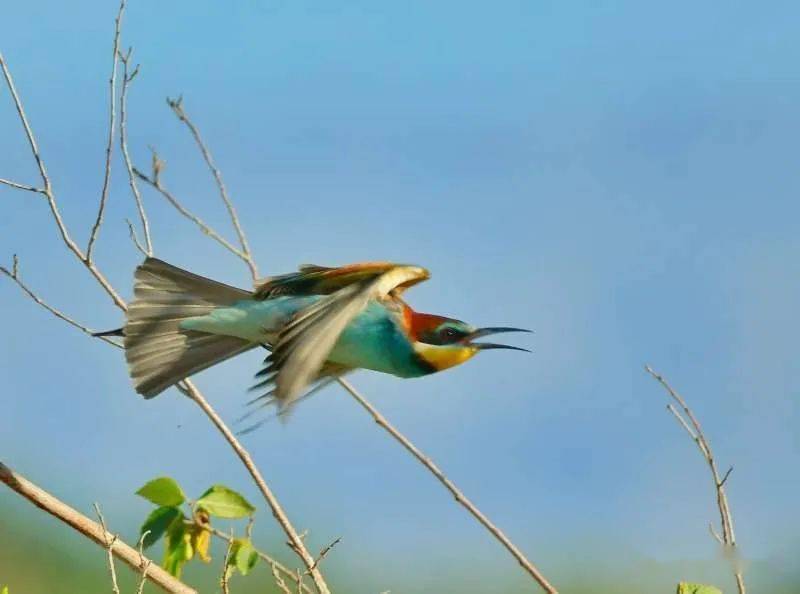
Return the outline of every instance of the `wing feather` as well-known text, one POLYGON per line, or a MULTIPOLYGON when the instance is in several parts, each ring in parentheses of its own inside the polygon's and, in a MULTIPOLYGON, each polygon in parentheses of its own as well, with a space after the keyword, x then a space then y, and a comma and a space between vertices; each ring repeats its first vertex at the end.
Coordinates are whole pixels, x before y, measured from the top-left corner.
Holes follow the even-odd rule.
POLYGON ((299 397, 308 385, 318 377, 340 335, 352 320, 365 309, 370 300, 393 299, 396 291, 400 290, 429 278, 429 272, 422 267, 381 263, 346 267, 342 269, 326 269, 320 272, 318 266, 312 274, 329 275, 324 286, 329 288, 337 284, 339 288, 297 314, 293 320, 282 329, 273 347, 273 351, 264 362, 269 365, 258 374, 262 379, 258 387, 263 387, 275 381, 274 396, 282 410, 299 397))

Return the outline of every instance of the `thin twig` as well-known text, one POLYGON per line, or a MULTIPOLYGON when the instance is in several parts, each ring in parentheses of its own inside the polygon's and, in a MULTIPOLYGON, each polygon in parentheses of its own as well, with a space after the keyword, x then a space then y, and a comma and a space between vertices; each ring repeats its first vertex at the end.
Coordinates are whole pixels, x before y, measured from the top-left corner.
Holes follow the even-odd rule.
POLYGON ((7 185, 13 188, 32 192, 44 194, 44 190, 36 187, 0 178, 0 184, 7 185))
MULTIPOLYGON (((342 537, 338 537, 328 545, 322 549, 317 557, 314 562, 313 567, 316 568, 332 549, 341 541, 342 537)), ((305 572, 308 574, 308 571, 305 572)))
POLYGON ((279 572, 277 567, 277 563, 271 563, 271 571, 277 586, 283 594, 292 594, 292 593, 282 576, 279 572))
MULTIPOLYGON (((254 547, 253 549, 260 558, 265 562, 275 567, 283 574, 293 580, 295 579, 295 575, 293 571, 266 553, 254 547)), ((221 531, 208 525, 205 525, 201 527, 206 530, 216 537, 230 544, 233 542, 233 538, 224 532, 221 531)), ((304 585, 304 590, 309 594, 314 593, 312 589, 304 585)))
POLYGON ((115 29, 112 54, 112 70, 109 82, 109 120, 108 137, 105 155, 104 177, 103 182, 97 216, 91 231, 86 250, 86 260, 92 261, 93 248, 98 236, 102 223, 108 195, 111 175, 111 168, 116 121, 116 82, 119 52, 119 43, 121 28, 121 23, 125 7, 126 0, 121 0, 117 16, 115 20, 115 29))
POLYGON ((206 163, 211 171, 236 233, 241 247, 241 256, 249 268, 254 282, 259 276, 257 267, 252 255, 246 235, 241 225, 234 205, 229 196, 220 171, 214 163, 209 150, 202 138, 197 127, 190 119, 183 108, 182 96, 176 100, 167 98, 167 103, 177 118, 188 127, 206 163))
MULTIPOLYGON (((107 560, 112 586, 112 590, 114 594, 120 594, 116 573, 113 551, 113 547, 119 537, 113 533, 110 537, 106 537, 105 547, 107 551, 107 560)), ((98 504, 95 502, 93 506, 100 523, 103 530, 104 536, 108 535, 107 526, 98 504)))
POLYGON ((145 248, 140 242, 136 233, 136 231, 130 219, 125 219, 129 229, 129 235, 131 240, 136 248, 143 256, 147 257, 152 256, 152 252, 148 252, 145 248))
POLYGON ((51 181, 40 153, 38 145, 26 115, 6 62, 2 54, 0 52, 0 68, 10 92, 27 139, 44 185, 42 192, 46 198, 52 215, 63 241, 67 247, 83 265, 87 268, 118 308, 126 311, 126 304, 109 282, 96 266, 83 252, 70 235, 64 223, 53 192, 51 181))
POLYGON ((136 594, 143 594, 144 587, 147 577, 147 573, 151 565, 151 561, 144 557, 143 551, 144 547, 144 540, 150 532, 150 529, 141 534, 137 547, 139 554, 140 562, 139 566, 141 571, 141 574, 139 582, 137 586, 136 594))
POLYGON ((50 305, 41 298, 21 280, 19 273, 19 266, 16 254, 13 258, 13 265, 11 270, 0 265, 0 273, 8 277, 29 297, 37 304, 42 307, 56 317, 76 328, 85 334, 101 340, 119 348, 123 348, 121 344, 106 336, 94 337, 93 330, 84 325, 50 305))
POLYGON ((232 244, 180 203, 174 195, 163 186, 159 178, 156 174, 151 178, 135 167, 133 167, 133 171, 136 176, 161 194, 179 213, 199 227, 202 233, 210 237, 236 256, 246 262, 248 261, 248 256, 232 244))
POLYGON ((538 569, 510 539, 482 513, 438 467, 435 463, 392 425, 345 379, 339 377, 338 381, 372 417, 376 423, 384 429, 432 473, 464 508, 484 526, 534 579, 544 591, 550 594, 558 594, 556 590, 538 569))
MULTIPOLYGON (((712 535, 725 547, 731 551, 735 551, 736 545, 732 514, 728 502, 724 485, 732 470, 732 466, 721 479, 713 452, 698 420, 683 398, 667 381, 664 377, 653 370, 649 365, 645 365, 645 371, 661 384, 671 398, 678 404, 688 421, 670 404, 667 408, 679 421, 696 443, 709 467, 714 485, 722 530, 722 536, 718 535, 712 528, 712 535)), ((734 573, 739 594, 745 594, 746 590, 741 571, 734 560, 734 573)))
POLYGON ((274 517, 287 536, 292 547, 308 569, 318 591, 322 594, 329 594, 330 591, 319 569, 314 566, 314 560, 300 537, 288 518, 280 503, 269 487, 253 461, 251 456, 201 393, 194 385, 191 380, 187 379, 178 384, 179 389, 198 405, 217 428, 241 460, 267 502, 274 517))
POLYGON ((221 589, 223 594, 230 594, 229 589, 229 580, 230 574, 229 567, 230 557, 234 544, 234 539, 232 533, 227 545, 222 567, 223 567, 220 582, 221 589))
MULTIPOLYGON (((123 65, 123 79, 120 97, 120 143, 121 151, 128 175, 129 184, 137 209, 144 236, 145 248, 141 248, 136 240, 137 245, 147 256, 152 256, 153 250, 148 217, 145 210, 134 172, 128 149, 127 122, 127 95, 129 86, 139 72, 138 64, 129 75, 129 66, 132 53, 132 48, 124 55, 120 54, 120 60, 123 65)), ((129 222, 132 237, 135 238, 133 227, 129 222)))
MULTIPOLYGON (((11 489, 41 509, 47 512, 98 544, 105 547, 113 535, 104 530, 101 525, 75 510, 0 462, 0 482, 4 483, 11 489)), ((194 589, 176 579, 154 563, 146 578, 167 592, 177 594, 197 594, 194 589)), ((140 567, 141 559, 137 550, 118 539, 111 546, 112 554, 135 570, 140 567)))

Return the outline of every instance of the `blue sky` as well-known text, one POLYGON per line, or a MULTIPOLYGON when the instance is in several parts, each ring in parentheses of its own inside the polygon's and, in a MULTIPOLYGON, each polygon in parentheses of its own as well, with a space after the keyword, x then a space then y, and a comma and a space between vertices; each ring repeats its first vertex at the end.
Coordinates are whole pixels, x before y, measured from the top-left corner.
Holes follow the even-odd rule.
MULTIPOLYGON (((517 341, 535 354, 487 353, 451 372, 409 382, 365 372, 352 379, 393 421, 439 462, 476 502, 557 579, 562 564, 577 550, 590 559, 604 559, 601 543, 659 562, 716 558, 705 525, 717 516, 706 470, 693 446, 666 412, 663 392, 641 369, 646 361, 667 375, 696 408, 722 465, 736 466, 728 485, 745 557, 775 559, 798 546, 793 512, 800 487, 796 345, 800 292, 796 153, 800 130, 797 21, 800 11, 795 4, 594 2, 405 3, 173 2, 134 0, 125 16, 123 45, 133 45, 142 69, 130 92, 130 142, 134 161, 146 169, 152 144, 166 161, 165 183, 206 219, 232 236, 211 180, 189 138, 164 104, 164 96, 184 94, 186 109, 203 130, 234 197, 264 274, 285 272, 304 262, 334 264, 382 258, 418 263, 432 269, 432 280, 408 293, 412 306, 486 325, 516 325, 537 330, 517 341)), ((197 493, 211 482, 227 482, 256 496, 232 455, 195 409, 174 391, 148 403, 132 393, 120 355, 59 325, 6 282, 0 284, 4 318, 0 363, 3 385, 0 446, 4 459, 83 509, 96 500, 132 531, 146 508, 130 494, 154 475, 171 474, 197 493)), ((516 568, 430 478, 345 395, 331 388, 302 407, 287 426, 271 425, 245 438, 293 518, 323 544, 342 534, 341 572, 364 550, 377 560, 413 558, 423 575, 476 556, 492 567, 516 568)), ((42 148, 66 221, 84 244, 101 184, 114 6, 110 1, 5 6, 0 40, 42 148)), ((19 254, 25 279, 48 299, 95 328, 113 327, 122 319, 58 241, 44 204, 36 197, 0 187, 0 256, 19 254)), ((158 256, 202 274, 246 287, 246 269, 204 238, 145 188, 158 256)), ((98 246, 98 262, 127 296, 138 256, 128 241, 124 218, 135 216, 121 163, 115 162, 107 221, 98 246)), ((199 382, 227 419, 238 417, 260 355, 251 353, 201 375, 199 382)), ((0 176, 35 184, 36 173, 6 90, 0 93, 0 176)))

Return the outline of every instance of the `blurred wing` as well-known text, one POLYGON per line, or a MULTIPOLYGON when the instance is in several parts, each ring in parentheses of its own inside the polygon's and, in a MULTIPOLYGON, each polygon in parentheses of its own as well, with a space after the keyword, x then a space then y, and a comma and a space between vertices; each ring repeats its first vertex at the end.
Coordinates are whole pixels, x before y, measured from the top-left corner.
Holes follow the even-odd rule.
POLYGON ((352 274, 344 273, 351 281, 312 305, 302 310, 281 331, 273 347, 273 351, 264 362, 269 365, 257 375, 266 377, 264 383, 275 382, 274 395, 281 408, 285 408, 301 395, 306 386, 318 377, 329 355, 340 335, 351 321, 362 311, 372 299, 384 300, 399 288, 404 288, 429 278, 429 272, 423 268, 414 266, 394 265, 375 275, 375 269, 369 275, 362 270, 352 274))
MULTIPOLYGON (((370 281, 399 268, 413 268, 388 262, 370 262, 349 265, 335 268, 312 265, 301 265, 298 272, 272 277, 266 280, 256 288, 255 298, 261 300, 280 295, 328 295, 353 284, 370 281)), ((423 275, 402 286, 402 290, 416 283, 427 279, 429 275, 426 270, 423 275)))

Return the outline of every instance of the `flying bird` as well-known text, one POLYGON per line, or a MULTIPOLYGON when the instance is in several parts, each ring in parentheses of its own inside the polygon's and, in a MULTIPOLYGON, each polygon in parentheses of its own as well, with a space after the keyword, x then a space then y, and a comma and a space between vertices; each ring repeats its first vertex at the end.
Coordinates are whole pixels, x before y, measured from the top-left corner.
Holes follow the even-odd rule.
POLYGON ((181 269, 155 258, 148 258, 135 271, 134 298, 128 309, 124 328, 99 334, 124 336, 125 355, 136 391, 149 399, 191 375, 248 350, 263 346, 269 351, 254 388, 267 390, 259 399, 268 399, 284 410, 313 386, 323 384, 359 367, 406 378, 428 375, 464 363, 480 351, 492 349, 527 349, 475 340, 488 335, 503 332, 528 332, 519 328, 499 327, 478 328, 456 319, 414 311, 401 297, 408 288, 429 278, 429 272, 422 267, 384 262, 360 263, 336 268, 311 265, 301 266, 297 272, 268 278, 251 292, 226 285, 181 269))

